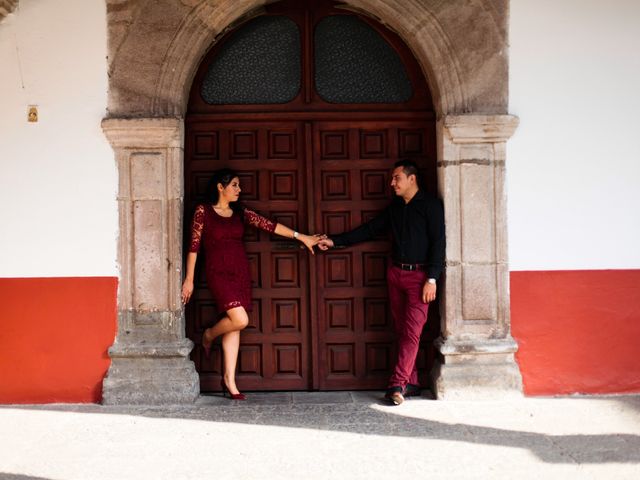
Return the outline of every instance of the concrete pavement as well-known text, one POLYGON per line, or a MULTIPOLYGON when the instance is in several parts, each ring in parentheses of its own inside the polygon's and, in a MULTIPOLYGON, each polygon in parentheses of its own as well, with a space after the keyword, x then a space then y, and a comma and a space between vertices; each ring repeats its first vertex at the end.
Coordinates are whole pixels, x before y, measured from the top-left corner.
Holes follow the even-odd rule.
POLYGON ((380 403, 381 392, 253 393, 247 402, 233 402, 216 395, 202 396, 195 405, 167 407, 129 407, 89 405, 0 406, 0 479, 92 480, 163 479, 381 479, 385 478, 464 479, 640 479, 640 396, 536 398, 502 401, 435 401, 425 397, 408 400, 397 408, 380 403))

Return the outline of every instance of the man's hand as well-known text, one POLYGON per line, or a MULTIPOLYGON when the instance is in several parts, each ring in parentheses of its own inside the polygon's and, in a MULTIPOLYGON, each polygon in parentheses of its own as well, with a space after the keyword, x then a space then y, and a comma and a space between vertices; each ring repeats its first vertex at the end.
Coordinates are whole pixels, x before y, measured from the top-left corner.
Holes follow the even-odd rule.
POLYGON ((435 300, 436 296, 436 292, 437 288, 435 283, 430 283, 426 281, 423 287, 422 294, 422 301, 425 303, 429 303, 435 300))
POLYGON ((321 235, 306 235, 300 233, 298 236, 298 240, 302 242, 312 254, 315 254, 313 247, 317 245, 320 239, 322 238, 321 235))
POLYGON ((334 242, 329 238, 325 236, 318 243, 317 245, 319 249, 325 251, 329 249, 330 248, 334 247, 334 242))

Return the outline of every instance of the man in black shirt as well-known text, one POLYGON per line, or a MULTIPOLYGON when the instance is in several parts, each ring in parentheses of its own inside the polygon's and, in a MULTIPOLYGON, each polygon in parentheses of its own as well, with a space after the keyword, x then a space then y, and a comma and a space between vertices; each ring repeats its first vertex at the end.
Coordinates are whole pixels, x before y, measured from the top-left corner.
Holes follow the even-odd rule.
POLYGON ((387 273, 390 305, 398 342, 398 357, 385 397, 397 406, 404 401, 404 396, 419 395, 420 391, 416 365, 420 336, 427 319, 428 305, 436 298, 437 282, 443 270, 445 255, 445 234, 443 209, 440 201, 419 189, 417 164, 409 160, 401 160, 395 163, 391 181, 396 197, 389 206, 373 219, 349 232, 323 239, 318 245, 323 251, 335 246, 347 246, 371 239, 391 228, 393 240, 392 258, 387 273))

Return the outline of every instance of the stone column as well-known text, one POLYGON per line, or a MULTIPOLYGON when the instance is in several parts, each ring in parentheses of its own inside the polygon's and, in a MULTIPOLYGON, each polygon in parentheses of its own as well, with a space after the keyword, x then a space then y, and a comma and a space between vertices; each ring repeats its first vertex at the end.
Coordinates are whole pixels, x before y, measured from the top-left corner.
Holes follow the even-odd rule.
POLYGON ((118 324, 116 340, 109 352, 112 362, 103 384, 103 404, 167 404, 192 402, 199 396, 199 379, 193 363, 187 358, 194 344, 185 337, 185 321, 180 297, 182 260, 183 140, 183 120, 174 118, 120 119, 113 118, 102 121, 103 129, 114 150, 119 173, 119 223, 118 260, 120 271, 118 295, 118 324))
POLYGON ((507 395, 521 395, 522 389, 521 375, 513 357, 518 347, 510 332, 509 274, 507 255, 506 189, 505 180, 505 145, 519 123, 517 117, 506 115, 448 115, 438 122, 439 144, 438 182, 444 200, 447 243, 446 270, 441 298, 442 335, 435 343, 441 355, 431 372, 436 396, 443 399, 501 397, 507 395))

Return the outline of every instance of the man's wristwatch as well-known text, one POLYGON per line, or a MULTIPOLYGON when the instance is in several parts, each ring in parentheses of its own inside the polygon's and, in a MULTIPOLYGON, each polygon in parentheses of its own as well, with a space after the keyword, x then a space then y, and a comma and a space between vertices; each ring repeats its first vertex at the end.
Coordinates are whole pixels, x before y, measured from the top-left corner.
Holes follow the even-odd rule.
POLYGON ((434 278, 430 278, 426 281, 430 284, 434 284, 435 286, 436 282, 436 279, 434 278))
POLYGON ((293 237, 294 239, 298 239, 299 235, 299 232, 295 231, 293 233, 293 237))

